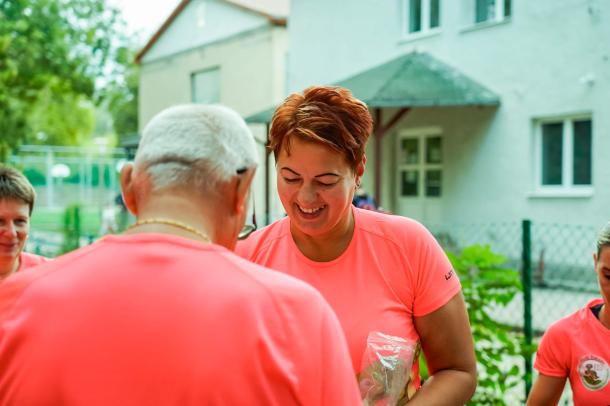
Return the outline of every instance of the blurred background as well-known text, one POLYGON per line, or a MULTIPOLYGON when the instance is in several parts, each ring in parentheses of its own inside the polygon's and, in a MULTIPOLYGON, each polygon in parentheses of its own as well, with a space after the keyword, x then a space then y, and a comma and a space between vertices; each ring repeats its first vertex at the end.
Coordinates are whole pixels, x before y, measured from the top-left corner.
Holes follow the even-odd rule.
MULTIPOLYGON (((261 162, 254 185, 257 216, 265 225, 285 215, 276 195, 274 161, 265 148, 273 109, 290 93, 318 83, 344 85, 368 105, 376 123, 367 148, 367 169, 360 192, 372 208, 418 219, 433 231, 460 271, 477 340, 481 380, 473 404, 522 404, 532 381, 531 363, 537 340, 551 322, 570 313, 599 295, 592 263, 596 232, 610 217, 610 102, 610 2, 603 0, 153 0, 0 0, 0 159, 23 170, 35 187, 38 195, 28 249, 51 257, 89 243, 107 233, 120 232, 133 220, 123 207, 117 177, 123 164, 133 158, 143 126, 160 110, 178 103, 223 103, 245 116, 257 140, 261 162)), ((570 404, 569 387, 561 404, 570 404)))

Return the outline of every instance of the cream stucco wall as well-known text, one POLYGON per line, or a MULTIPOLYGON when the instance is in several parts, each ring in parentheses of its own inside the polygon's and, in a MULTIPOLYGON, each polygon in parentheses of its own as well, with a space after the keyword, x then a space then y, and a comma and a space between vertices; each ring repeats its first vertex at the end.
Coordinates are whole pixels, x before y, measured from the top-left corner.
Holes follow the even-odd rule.
MULTIPOLYGON (((415 109, 399 123, 399 128, 384 138, 384 174, 382 204, 403 214, 409 215, 397 199, 396 146, 398 129, 440 125, 444 135, 444 175, 440 214, 419 219, 432 223, 457 221, 466 222, 515 221, 526 217, 537 221, 554 222, 558 221, 597 225, 607 220, 610 200, 610 169, 606 157, 610 149, 610 2, 595 0, 564 0, 512 1, 512 18, 500 23, 474 25, 468 18, 471 0, 441 2, 441 28, 435 32, 406 36, 403 32, 404 1, 396 0, 380 3, 366 0, 352 0, 349 8, 338 2, 310 0, 293 2, 290 29, 289 89, 301 89, 313 83, 333 83, 398 56, 415 50, 429 53, 489 88, 502 98, 498 109, 460 108, 415 109), (539 157, 535 148, 533 123, 538 119, 576 113, 590 114, 593 120, 593 194, 580 196, 544 196, 537 192, 536 177, 539 157)), ((373 190, 373 153, 369 147, 368 173, 365 182, 369 190, 373 190)))
MULTIPOLYGON (((176 53, 148 62, 144 59, 141 67, 139 119, 141 131, 155 114, 172 105, 192 102, 191 77, 193 73, 212 68, 220 68, 220 103, 232 108, 245 117, 278 103, 285 95, 285 70, 287 35, 286 28, 267 24, 263 26, 231 35, 227 38, 176 53)), ((257 218, 262 223, 266 222, 264 168, 265 150, 264 146, 265 134, 265 126, 252 124, 251 128, 259 146, 260 164, 253 188, 256 199, 257 218)), ((270 162, 270 219, 279 218, 284 213, 275 191, 275 171, 272 156, 270 162)), ((186 17, 182 22, 178 19, 174 24, 188 24, 193 23, 186 17)), ((177 28, 177 32, 185 31, 177 28)))

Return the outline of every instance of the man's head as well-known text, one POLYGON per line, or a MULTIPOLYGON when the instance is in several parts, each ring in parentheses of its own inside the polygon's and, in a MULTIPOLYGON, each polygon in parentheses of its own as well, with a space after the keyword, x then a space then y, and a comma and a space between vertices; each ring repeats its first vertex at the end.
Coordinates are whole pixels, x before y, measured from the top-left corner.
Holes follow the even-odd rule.
POLYGON ((235 112, 225 107, 205 105, 181 105, 164 110, 153 118, 145 128, 136 154, 134 164, 126 166, 122 171, 121 182, 126 205, 130 211, 139 217, 143 208, 155 207, 155 214, 160 210, 167 216, 172 216, 172 207, 165 203, 169 199, 182 198, 182 202, 190 202, 193 207, 206 206, 208 210, 207 217, 223 217, 231 233, 225 232, 225 240, 233 239, 233 229, 243 226, 249 188, 258 160, 254 138, 242 118, 235 112))

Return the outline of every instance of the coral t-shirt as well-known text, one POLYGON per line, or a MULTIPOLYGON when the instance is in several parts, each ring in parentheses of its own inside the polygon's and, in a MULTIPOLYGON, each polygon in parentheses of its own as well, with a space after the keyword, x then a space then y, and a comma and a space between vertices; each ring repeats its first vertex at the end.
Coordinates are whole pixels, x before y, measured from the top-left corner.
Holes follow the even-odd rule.
MULTIPOLYGON (((415 341, 420 341, 412 318, 426 315, 440 308, 462 289, 459 280, 443 250, 425 227, 412 219, 353 208, 355 224, 353 236, 345 252, 335 260, 327 262, 315 262, 304 256, 296 245, 290 232, 290 219, 286 217, 258 231, 237 245, 236 253, 245 258, 267 267, 289 274, 307 282, 319 290, 335 311, 346 335, 355 373, 359 373, 368 334, 374 331, 415 341)), ((419 366, 416 361, 412 368, 412 381, 408 389, 409 395, 420 386, 419 366)))
POLYGON ((23 252, 21 252, 20 257, 20 263, 18 271, 20 271, 42 264, 50 260, 50 259, 39 255, 23 252))
POLYGON ((591 307, 603 303, 603 299, 594 299, 585 306, 574 313, 561 319, 550 326, 543 336, 538 349, 534 366, 540 373, 549 376, 569 379, 573 395, 574 405, 610 405, 610 329, 606 328, 595 316, 591 311, 591 307))
POLYGON ((359 391, 354 380, 345 339, 335 315, 319 293, 305 283, 251 263, 218 246, 167 235, 154 233, 105 237, 96 243, 39 266, 35 272, 19 272, 0 285, 0 405, 360 405, 359 391))

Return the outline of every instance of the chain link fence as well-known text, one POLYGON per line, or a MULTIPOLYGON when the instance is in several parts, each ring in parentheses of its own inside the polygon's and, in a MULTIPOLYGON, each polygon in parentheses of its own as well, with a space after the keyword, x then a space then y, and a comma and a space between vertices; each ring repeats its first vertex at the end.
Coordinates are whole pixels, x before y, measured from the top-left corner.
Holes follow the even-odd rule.
MULTIPOLYGON (((583 306, 590 300, 600 295, 592 257, 595 247, 598 230, 595 226, 536 222, 526 221, 519 222, 502 222, 479 224, 457 224, 427 225, 446 251, 458 253, 465 247, 476 244, 489 246, 493 251, 506 257, 508 267, 520 273, 523 283, 523 290, 507 306, 491 308, 490 311, 496 322, 513 326, 515 333, 521 335, 525 343, 537 343, 550 324, 572 313, 583 306)), ((520 360, 505 360, 520 366, 523 376, 523 384, 518 393, 506 394, 506 404, 523 404, 531 383, 531 365, 534 357, 526 356, 520 360)), ((566 390, 560 404, 565 405, 571 404, 570 386, 566 384, 566 390)))

